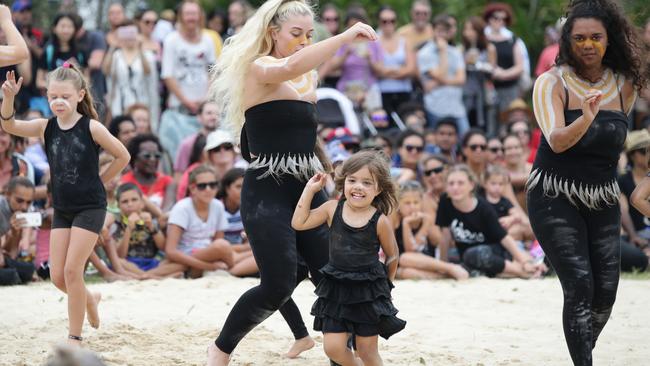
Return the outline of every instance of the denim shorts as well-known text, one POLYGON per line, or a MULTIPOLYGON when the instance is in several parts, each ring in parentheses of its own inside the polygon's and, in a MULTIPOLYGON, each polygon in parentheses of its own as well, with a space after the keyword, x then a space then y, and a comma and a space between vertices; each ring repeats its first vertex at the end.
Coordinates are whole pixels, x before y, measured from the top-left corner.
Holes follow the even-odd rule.
POLYGON ((60 228, 68 229, 74 226, 99 234, 103 227, 106 214, 106 208, 96 208, 94 209, 87 209, 75 212, 60 211, 55 209, 52 222, 52 229, 62 229, 60 228))

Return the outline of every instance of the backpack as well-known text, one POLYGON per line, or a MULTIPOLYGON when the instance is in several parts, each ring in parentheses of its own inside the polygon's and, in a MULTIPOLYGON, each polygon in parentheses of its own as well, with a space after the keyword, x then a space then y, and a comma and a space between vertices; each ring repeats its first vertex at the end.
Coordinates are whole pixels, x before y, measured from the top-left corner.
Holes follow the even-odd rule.
MULTIPOLYGON (((46 46, 45 50, 46 62, 46 66, 47 70, 54 70, 57 66, 54 62, 54 55, 55 49, 53 44, 49 42, 46 46)), ((76 59, 79 65, 83 64, 84 62, 84 56, 82 52, 81 51, 77 51, 76 59)))

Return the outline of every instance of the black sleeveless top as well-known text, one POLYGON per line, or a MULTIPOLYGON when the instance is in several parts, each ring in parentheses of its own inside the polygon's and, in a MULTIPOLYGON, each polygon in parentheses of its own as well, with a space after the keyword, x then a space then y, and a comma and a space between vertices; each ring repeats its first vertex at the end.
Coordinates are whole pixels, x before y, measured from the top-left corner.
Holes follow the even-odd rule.
MULTIPOLYGON (((589 128, 575 145, 561 153, 553 152, 546 138, 542 136, 540 144, 527 185, 528 191, 538 184, 542 184, 546 195, 555 196, 562 193, 574 204, 579 201, 591 209, 597 209, 605 205, 612 205, 618 202, 618 196, 620 192, 617 182, 617 166, 620 154, 623 150, 627 134, 629 120, 624 111, 622 96, 619 89, 620 111, 614 110, 600 110, 595 117, 589 128)), ((564 115, 567 127, 582 115, 582 110, 568 109, 569 101, 569 92, 565 85, 565 104, 564 115)))
MULTIPOLYGON (((508 69, 514 66, 515 63, 514 58, 514 47, 516 43, 516 37, 513 36, 512 38, 505 40, 497 42, 490 42, 495 46, 497 55, 497 65, 502 69, 508 69)), ((493 80, 495 87, 507 87, 512 86, 518 83, 518 78, 511 80, 493 80)))
POLYGON ((343 205, 346 200, 342 199, 338 203, 330 228, 329 253, 330 258, 329 263, 339 269, 352 271, 364 268, 369 268, 375 266, 379 263, 378 253, 380 248, 380 244, 377 232, 377 223, 381 213, 378 209, 367 223, 362 227, 352 227, 344 222, 342 214, 343 205))
POLYGON ((99 175, 99 154, 100 148, 95 142, 90 131, 90 119, 86 116, 82 116, 73 127, 67 130, 62 130, 59 126, 56 117, 49 119, 44 133, 45 145, 45 151, 50 165, 53 205, 55 209, 67 212, 76 212, 81 210, 97 208, 106 208, 106 194, 99 175))
POLYGON ((269 176, 277 177, 283 174, 290 174, 300 179, 307 180, 317 171, 323 171, 322 165, 314 153, 316 142, 317 123, 315 106, 311 103, 298 100, 275 100, 253 106, 245 111, 245 121, 241 134, 241 144, 242 156, 251 163, 249 169, 267 169, 266 173, 259 177, 259 179, 269 176), (250 156, 255 154, 256 158, 250 156))

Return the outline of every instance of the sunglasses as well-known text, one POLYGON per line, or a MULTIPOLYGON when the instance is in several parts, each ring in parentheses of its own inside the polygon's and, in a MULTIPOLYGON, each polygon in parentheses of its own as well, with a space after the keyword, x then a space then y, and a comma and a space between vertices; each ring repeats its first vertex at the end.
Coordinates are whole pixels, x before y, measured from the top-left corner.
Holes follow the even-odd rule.
POLYGON ((337 17, 327 17, 322 19, 326 22, 338 22, 339 20, 339 18, 337 17))
POLYGON ((488 149, 491 153, 495 153, 495 154, 500 152, 501 153, 505 152, 503 147, 489 147, 488 149))
POLYGON ((424 148, 423 146, 408 145, 404 145, 405 149, 409 152, 411 152, 415 151, 419 153, 423 152, 424 148))
POLYGON ((505 21, 508 18, 505 16, 498 16, 494 15, 490 17, 490 19, 497 20, 505 21))
POLYGON ((517 134, 515 135, 528 134, 529 132, 529 130, 528 129, 524 129, 522 130, 512 130, 512 133, 517 134))
POLYGON ((231 151, 232 149, 233 151, 234 147, 232 144, 223 144, 209 150, 211 152, 212 152, 231 151))
POLYGON ((218 186, 219 183, 216 181, 212 181, 214 182, 196 183, 196 186, 199 191, 203 191, 209 187, 212 190, 216 190, 218 186))
POLYGON ((143 19, 142 22, 147 25, 152 25, 157 23, 157 20, 145 19, 143 19))
POLYGON ((380 19, 380 23, 383 24, 394 24, 396 23, 396 19, 394 18, 392 19, 380 19))
POLYGON ((17 197, 15 197, 14 200, 15 200, 17 204, 24 204, 31 205, 33 201, 31 200, 27 200, 17 197))
POLYGON ((427 170, 424 171, 425 176, 430 176, 433 174, 439 174, 443 171, 445 167, 443 166, 439 166, 441 167, 438 167, 427 170))
POLYGON ((139 156, 139 158, 146 160, 160 160, 160 159, 162 156, 162 154, 158 152, 153 153, 147 152, 137 155, 139 156))
POLYGON ((484 144, 470 144, 469 147, 471 151, 477 151, 479 148, 481 151, 485 151, 487 148, 488 147, 484 144))

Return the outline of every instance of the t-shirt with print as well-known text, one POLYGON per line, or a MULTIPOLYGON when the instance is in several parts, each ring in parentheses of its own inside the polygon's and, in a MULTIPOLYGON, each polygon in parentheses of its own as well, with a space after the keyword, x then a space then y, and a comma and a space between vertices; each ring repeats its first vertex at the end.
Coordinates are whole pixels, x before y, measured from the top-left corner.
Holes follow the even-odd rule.
POLYGON ((466 213, 460 211, 454 207, 450 198, 444 193, 440 199, 436 219, 436 224, 442 228, 449 228, 453 239, 462 257, 463 252, 470 247, 481 244, 498 244, 507 234, 498 221, 497 214, 487 201, 481 197, 477 197, 478 202, 475 208, 471 211, 466 213))
MULTIPOLYGON (((158 252, 158 249, 151 231, 144 225, 136 224, 135 227, 131 232, 128 245, 127 257, 148 258, 154 258, 158 252)), ((117 220, 112 224, 109 230, 109 234, 117 245, 121 244, 126 228, 128 225, 128 218, 118 216, 117 220)), ((157 228, 157 223, 154 223, 154 227, 157 228)))
POLYGON ((63 63, 73 58, 77 64, 83 68, 87 67, 87 61, 85 56, 81 50, 69 50, 67 51, 55 50, 52 45, 46 45, 45 49, 38 62, 38 68, 49 72, 63 65, 63 63), (51 52, 47 50, 51 48, 51 52))
POLYGON ((8 201, 5 196, 0 196, 0 237, 4 235, 11 230, 10 221, 12 214, 13 214, 8 201))
MULTIPOLYGON (((162 67, 161 74, 161 79, 170 78, 175 79, 182 94, 191 101, 204 101, 207 96, 209 81, 209 67, 216 62, 216 55, 213 42, 208 35, 202 34, 199 43, 189 43, 175 30, 165 38, 163 45, 162 67)), ((180 101, 173 93, 169 93, 168 108, 176 108, 181 105, 180 101)))
POLYGON ((191 197, 187 197, 177 202, 172 209, 169 215, 168 224, 173 224, 179 226, 184 230, 177 247, 177 249, 189 255, 193 250, 208 247, 211 243, 216 232, 221 231, 225 231, 228 225, 223 204, 217 199, 212 200, 209 207, 209 214, 207 220, 203 221, 197 214, 191 197))
POLYGON ((510 201, 506 198, 505 197, 501 197, 499 201, 497 203, 493 203, 491 202, 486 199, 486 201, 490 204, 497 214, 498 219, 499 218, 510 215, 509 214, 509 210, 514 207, 510 201))

